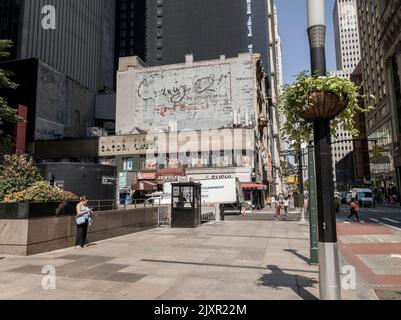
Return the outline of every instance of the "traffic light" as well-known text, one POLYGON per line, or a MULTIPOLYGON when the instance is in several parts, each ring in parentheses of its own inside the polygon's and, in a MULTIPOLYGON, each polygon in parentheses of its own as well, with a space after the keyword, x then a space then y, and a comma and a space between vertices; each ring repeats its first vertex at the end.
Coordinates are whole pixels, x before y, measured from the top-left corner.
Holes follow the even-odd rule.
POLYGON ((383 149, 383 148, 377 145, 376 144, 373 148, 372 153, 373 153, 373 157, 380 157, 382 155, 383 149))

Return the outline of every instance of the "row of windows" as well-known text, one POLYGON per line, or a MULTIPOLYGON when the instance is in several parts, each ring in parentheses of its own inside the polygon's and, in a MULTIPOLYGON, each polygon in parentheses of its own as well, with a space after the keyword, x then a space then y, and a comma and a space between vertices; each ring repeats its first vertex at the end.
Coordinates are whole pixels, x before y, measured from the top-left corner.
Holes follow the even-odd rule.
POLYGON ((351 146, 344 146, 342 147, 333 147, 333 150, 336 151, 352 151, 353 147, 351 146))
POLYGON ((157 46, 156 53, 156 58, 159 63, 161 63, 163 59, 163 48, 162 50, 163 42, 162 40, 163 36, 163 16, 162 18, 163 12, 163 0, 158 0, 157 3, 157 9, 156 7, 157 13, 157 27, 156 32, 157 36, 156 41, 156 48, 157 46))
POLYGON ((259 154, 255 152, 243 150, 237 150, 233 151, 224 151, 213 153, 215 152, 201 152, 197 154, 183 153, 176 155, 169 155, 164 154, 157 157, 151 157, 143 155, 139 156, 139 168, 134 168, 134 158, 128 157, 122 159, 123 169, 125 171, 141 170, 150 169, 174 168, 178 166, 186 168, 205 167, 205 166, 210 167, 245 167, 252 166, 254 162, 259 163, 259 154))
POLYGON ((246 0, 247 8, 247 19, 248 37, 248 51, 251 53, 253 53, 253 49, 252 38, 253 35, 252 30, 252 5, 251 0, 246 0))

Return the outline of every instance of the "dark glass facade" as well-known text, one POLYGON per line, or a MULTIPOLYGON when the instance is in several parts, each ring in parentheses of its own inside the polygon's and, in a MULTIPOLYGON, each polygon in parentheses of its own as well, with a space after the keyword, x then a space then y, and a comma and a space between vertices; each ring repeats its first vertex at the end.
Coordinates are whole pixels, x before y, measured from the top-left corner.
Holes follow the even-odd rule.
MULTIPOLYGON (((17 43, 19 39, 19 29, 21 6, 21 0, 0 0, 0 39, 5 39, 12 40, 13 43, 17 43)), ((16 46, 13 46, 11 53, 11 59, 15 59, 17 52, 16 46)))
POLYGON ((179 63, 185 62, 185 54, 193 54, 195 61, 218 59, 220 55, 224 55, 228 58, 235 57, 240 53, 251 52, 261 54, 266 72, 269 66, 268 59, 269 40, 267 18, 267 2, 262 0, 147 0, 147 40, 146 61, 149 66, 179 63))
POLYGON ((128 56, 138 56, 141 60, 145 61, 145 45, 146 5, 146 0, 116 0, 116 26, 115 30, 116 66, 118 66, 118 58, 128 56))
POLYGON ((45 1, 39 0, 0 0, 0 38, 13 40, 14 44, 12 59, 23 59, 38 58, 49 65, 95 93, 112 87, 114 78, 114 34, 115 0, 95 0, 91 1, 73 0, 49 0, 45 1), (51 5, 55 7, 55 23, 56 29, 47 30, 42 27, 42 20, 45 16, 42 12, 45 5, 51 5))

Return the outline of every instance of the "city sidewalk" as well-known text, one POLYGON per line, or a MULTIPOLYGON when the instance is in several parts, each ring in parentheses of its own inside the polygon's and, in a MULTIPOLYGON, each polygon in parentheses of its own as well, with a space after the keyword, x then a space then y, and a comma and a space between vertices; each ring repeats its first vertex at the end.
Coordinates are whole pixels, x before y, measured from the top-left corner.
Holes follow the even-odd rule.
MULTIPOLYGON (((56 252, 27 257, 4 256, 0 261, 0 299, 167 299, 180 300, 195 299, 282 300, 317 299, 319 290, 318 285, 318 267, 308 265, 309 249, 309 226, 298 222, 284 221, 227 221, 204 225, 197 229, 155 229, 93 244, 85 249, 67 249, 56 252), (44 276, 41 272, 45 265, 55 266, 56 276, 56 290, 46 290, 41 287, 44 276)), ((343 300, 367 298, 367 292, 353 291, 343 291, 343 300)))

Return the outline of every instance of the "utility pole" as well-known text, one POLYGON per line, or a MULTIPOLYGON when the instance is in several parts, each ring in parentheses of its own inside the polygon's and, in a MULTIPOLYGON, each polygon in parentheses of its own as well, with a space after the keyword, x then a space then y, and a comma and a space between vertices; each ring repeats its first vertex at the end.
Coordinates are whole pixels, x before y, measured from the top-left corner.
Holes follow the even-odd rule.
MULTIPOLYGON (((320 300, 341 300, 341 294, 339 264, 336 225, 336 219, 334 195, 334 189, 332 165, 330 120, 315 120, 314 125, 315 159, 316 169, 316 181, 317 195, 319 250, 318 249, 319 261, 320 295, 320 300)), ((308 0, 308 31, 311 54, 311 66, 312 76, 327 76, 326 66, 325 43, 326 30, 325 17, 325 0, 308 0)))

